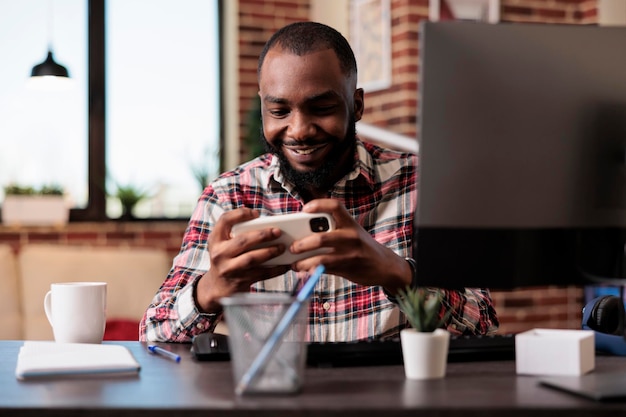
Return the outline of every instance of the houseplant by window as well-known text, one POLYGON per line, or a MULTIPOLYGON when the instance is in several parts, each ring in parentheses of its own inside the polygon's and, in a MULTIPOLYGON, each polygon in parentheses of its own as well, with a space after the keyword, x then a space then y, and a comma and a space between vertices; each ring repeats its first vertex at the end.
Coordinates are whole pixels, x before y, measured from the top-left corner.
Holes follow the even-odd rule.
POLYGON ((61 226, 67 224, 69 217, 69 205, 65 199, 62 187, 55 185, 47 185, 37 189, 33 187, 10 184, 4 188, 5 197, 2 203, 2 223, 9 226, 61 226))
POLYGON ((145 199, 149 198, 150 194, 145 190, 132 185, 125 185, 117 184, 117 187, 114 196, 118 198, 122 207, 122 213, 120 219, 125 220, 132 220, 135 218, 134 209, 139 202, 145 199))
POLYGON ((398 304, 412 327, 402 330, 400 334, 405 373, 406 377, 410 379, 429 379, 445 377, 450 336, 449 332, 441 327, 450 315, 450 309, 440 318, 440 312, 442 308, 442 293, 438 290, 419 287, 399 291, 397 298, 398 304))

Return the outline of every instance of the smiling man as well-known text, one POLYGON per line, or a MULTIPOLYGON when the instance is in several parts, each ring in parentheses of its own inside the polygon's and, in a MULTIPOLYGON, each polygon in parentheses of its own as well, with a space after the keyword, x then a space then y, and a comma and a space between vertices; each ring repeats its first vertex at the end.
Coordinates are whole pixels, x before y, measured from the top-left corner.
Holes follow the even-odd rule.
MULTIPOLYGON (((238 292, 291 291, 303 274, 321 263, 327 268, 310 301, 308 338, 312 341, 345 341, 393 336, 408 324, 393 298, 398 289, 419 285, 412 258, 413 221, 417 197, 417 155, 382 149, 357 139, 355 124, 363 116, 364 94, 357 86, 357 68, 353 53, 346 39, 337 31, 320 23, 302 22, 286 26, 272 36, 260 54, 258 70, 259 92, 262 108, 262 137, 268 153, 223 174, 204 190, 185 233, 181 249, 168 276, 145 313, 140 326, 140 340, 187 342, 196 334, 213 330, 222 317, 220 298, 238 292), (279 244, 254 250, 259 243, 274 241, 282 231, 272 227, 232 236, 231 229, 235 224, 261 216, 301 212, 329 213, 335 220, 336 230, 300 239, 288 249, 279 244), (266 267, 261 264, 287 250, 298 253, 327 247, 323 254, 303 259, 291 265, 266 267)), ((457 334, 484 334, 496 332, 498 321, 488 289, 444 290, 444 305, 453 311, 444 326, 457 334)))

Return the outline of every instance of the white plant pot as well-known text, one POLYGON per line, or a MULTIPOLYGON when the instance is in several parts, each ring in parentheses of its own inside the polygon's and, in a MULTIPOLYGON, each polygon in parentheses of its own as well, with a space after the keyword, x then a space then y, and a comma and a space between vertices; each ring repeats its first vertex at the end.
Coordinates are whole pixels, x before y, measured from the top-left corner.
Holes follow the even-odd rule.
POLYGON ((2 203, 2 222, 4 225, 25 226, 57 226, 67 224, 69 217, 69 208, 63 196, 47 195, 26 196, 22 195, 7 195, 2 203))
POLYGON ((407 379, 430 379, 443 378, 446 373, 446 369, 450 335, 448 331, 443 329, 438 329, 433 332, 419 332, 411 328, 402 330, 400 333, 405 374, 407 379))

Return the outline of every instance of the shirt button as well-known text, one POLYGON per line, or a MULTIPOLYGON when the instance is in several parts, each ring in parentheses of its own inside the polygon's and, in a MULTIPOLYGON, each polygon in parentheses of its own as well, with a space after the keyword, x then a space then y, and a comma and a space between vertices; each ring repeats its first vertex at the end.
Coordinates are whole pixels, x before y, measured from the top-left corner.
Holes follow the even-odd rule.
POLYGON ((324 302, 322 306, 322 308, 326 311, 327 311, 331 308, 331 304, 328 302, 324 302))
POLYGON ((199 330, 203 330, 204 328, 204 327, 203 323, 197 323, 196 326, 199 330))

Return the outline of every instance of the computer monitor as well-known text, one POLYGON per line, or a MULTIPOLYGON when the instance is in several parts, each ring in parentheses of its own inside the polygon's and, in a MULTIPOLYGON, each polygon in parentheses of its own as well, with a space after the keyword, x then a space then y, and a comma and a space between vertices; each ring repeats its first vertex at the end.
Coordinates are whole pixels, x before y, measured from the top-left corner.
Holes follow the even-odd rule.
POLYGON ((595 283, 625 283, 624 254, 626 217, 626 28, 587 26, 507 23, 501 24, 450 21, 422 23, 421 30, 419 102, 420 160, 414 246, 420 284, 447 288, 468 287, 487 287, 497 289, 550 285, 571 285, 595 283))

